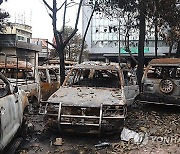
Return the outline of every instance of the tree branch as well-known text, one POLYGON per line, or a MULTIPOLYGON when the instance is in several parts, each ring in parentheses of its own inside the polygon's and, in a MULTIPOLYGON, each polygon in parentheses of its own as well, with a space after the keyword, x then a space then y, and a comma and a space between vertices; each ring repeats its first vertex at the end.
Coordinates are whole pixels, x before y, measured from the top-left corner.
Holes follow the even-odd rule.
POLYGON ((125 51, 129 53, 131 58, 133 59, 136 64, 137 65, 138 65, 138 61, 136 59, 132 54, 131 50, 129 48, 125 48, 125 51))
POLYGON ((75 24, 75 28, 74 28, 76 31, 78 23, 81 9, 82 4, 83 0, 80 0, 79 6, 78 9, 77 16, 75 24))
POLYGON ((74 7, 72 6, 76 5, 80 4, 75 2, 71 2, 66 5, 68 7, 74 7), (71 6, 71 4, 72 4, 72 5, 71 6))
POLYGON ((65 25, 66 17, 66 10, 67 0, 65 2, 64 10, 63 21, 63 31, 62 29, 63 32, 63 36, 64 34, 65 25))
POLYGON ((43 0, 44 4, 46 5, 49 10, 53 11, 53 10, 50 6, 46 1, 47 0, 43 0))
POLYGON ((91 21, 92 18, 96 8, 96 2, 92 12, 87 24, 87 26, 82 40, 82 44, 80 53, 79 58, 79 64, 80 64, 82 60, 82 56, 84 48, 85 39, 90 25, 91 21))
POLYGON ((66 46, 70 40, 76 33, 78 30, 79 29, 74 29, 74 30, 71 34, 66 40, 64 43, 64 46, 66 46))
POLYGON ((58 11, 61 9, 66 2, 68 0, 65 0, 63 3, 57 10, 58 11))
POLYGON ((52 46, 56 49, 57 49, 57 46, 48 41, 45 42, 49 44, 52 46))
POLYGON ((49 13, 50 18, 52 18, 53 20, 53 18, 52 14, 49 13))

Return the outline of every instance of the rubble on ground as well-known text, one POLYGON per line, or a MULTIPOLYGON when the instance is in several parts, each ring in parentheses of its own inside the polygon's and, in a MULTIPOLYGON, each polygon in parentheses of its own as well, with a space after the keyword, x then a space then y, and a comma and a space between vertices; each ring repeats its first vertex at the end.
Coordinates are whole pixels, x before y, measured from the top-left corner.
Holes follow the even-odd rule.
POLYGON ((131 139, 124 141, 121 140, 121 134, 116 134, 112 136, 104 136, 100 138, 96 136, 82 136, 71 134, 62 135, 57 132, 50 130, 43 126, 43 121, 41 115, 29 115, 28 120, 34 127, 34 131, 29 135, 27 135, 25 142, 23 142, 21 146, 17 151, 18 154, 30 154, 39 153, 37 154, 65 153, 69 154, 74 153, 82 153, 80 154, 93 153, 99 154, 106 153, 112 154, 121 153, 139 154, 150 153, 176 153, 180 153, 180 127, 179 129, 180 119, 179 108, 175 107, 166 107, 162 106, 158 107, 153 105, 147 105, 139 107, 130 107, 128 110, 128 115, 125 123, 125 127, 128 131, 137 133, 147 134, 148 141, 145 145, 139 144, 135 144, 133 140, 131 139), (53 145, 57 141, 63 145, 53 145), (168 143, 164 141, 170 138, 168 143))

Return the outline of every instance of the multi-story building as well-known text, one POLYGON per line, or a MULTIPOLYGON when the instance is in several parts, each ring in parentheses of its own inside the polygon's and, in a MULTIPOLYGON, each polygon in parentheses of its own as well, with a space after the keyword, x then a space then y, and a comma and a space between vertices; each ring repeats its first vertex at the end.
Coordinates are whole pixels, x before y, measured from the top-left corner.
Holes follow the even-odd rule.
MULTIPOLYGON (((28 25, 24 24, 14 23, 8 23, 4 32, 5 33, 1 35, 1 38, 4 39, 4 43, 2 39, 1 42, 1 46, 4 46, 5 44, 5 40, 7 41, 8 38, 9 42, 8 40, 9 44, 11 39, 11 47, 17 47, 18 53, 20 49, 20 48, 28 55, 32 57, 36 55, 36 64, 40 64, 44 63, 44 61, 48 59, 49 54, 50 50, 47 43, 48 39, 34 38, 32 38, 32 27, 28 25), (27 47, 29 51, 27 53, 27 47), (12 45, 13 44, 15 45, 12 45)), ((5 52, 7 53, 12 52, 10 53, 16 54, 16 52, 13 48, 9 48, 10 51, 8 51, 3 47, 2 53, 5 49, 6 50, 5 52)), ((29 60, 33 63, 34 63, 33 60, 29 60)), ((7 44, 6 45, 7 47, 7 44)))
MULTIPOLYGON (((122 59, 125 57, 127 60, 130 55, 125 49, 127 41, 127 20, 127 16, 122 17, 120 18, 114 14, 112 11, 112 15, 108 16, 107 14, 100 11, 95 11, 90 24, 86 37, 86 42, 88 46, 89 54, 89 59, 92 60, 114 61, 118 62, 119 52, 122 59)), ((144 51, 146 59, 150 59, 154 57, 155 55, 155 44, 154 33, 149 33, 146 37, 145 46, 144 51)), ((138 49, 139 33, 137 29, 130 29, 128 35, 129 45, 132 55, 136 56, 137 58, 138 49)), ((91 6, 85 4, 89 4, 87 0, 86 1, 84 6, 83 4, 82 11, 82 33, 84 34, 87 24, 92 12, 92 8, 91 6)), ((169 48, 167 44, 163 41, 163 39, 159 37, 158 44, 158 56, 164 56, 169 52, 169 48)))
MULTIPOLYGON (((38 52, 41 52, 42 48, 41 46, 30 43, 30 39, 32 38, 32 28, 31 26, 15 23, 9 23, 6 28, 6 32, 5 30, 4 34, 0 34, 0 52, 5 54, 8 58, 9 56, 8 60, 15 61, 17 56, 18 60, 31 62, 30 63, 34 66, 38 66, 38 52)), ((0 59, 1 61, 5 58, 2 56, 0 56, 0 59)))
POLYGON ((24 24, 14 23, 8 23, 6 27, 6 29, 4 33, 7 34, 16 34, 16 38, 17 36, 16 40, 30 43, 30 38, 32 38, 32 27, 28 25, 24 24))
POLYGON ((41 52, 40 51, 38 55, 39 57, 39 65, 43 64, 44 63, 49 59, 49 56, 51 51, 48 46, 48 39, 36 38, 31 38, 30 42, 34 44, 39 45, 42 47, 42 51, 41 52))

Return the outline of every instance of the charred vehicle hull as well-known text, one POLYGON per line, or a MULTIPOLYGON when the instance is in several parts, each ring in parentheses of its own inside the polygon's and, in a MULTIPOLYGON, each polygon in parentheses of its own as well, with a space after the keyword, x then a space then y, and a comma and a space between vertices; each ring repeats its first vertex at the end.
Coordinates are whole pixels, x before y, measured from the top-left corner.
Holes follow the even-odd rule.
POLYGON ((132 102, 136 92, 135 88, 132 88, 133 83, 130 79, 125 82, 125 76, 123 76, 123 72, 117 64, 111 64, 96 62, 88 62, 74 66, 67 76, 62 86, 53 94, 50 97, 46 102, 42 102, 40 113, 45 115, 45 121, 48 127, 49 126, 58 128, 61 132, 93 133, 104 134, 110 134, 121 131, 123 126, 126 115, 127 107, 128 102, 132 102))
POLYGON ((143 86, 143 92, 140 96, 141 102, 148 103, 158 104, 171 105, 180 106, 180 59, 174 58, 166 58, 164 59, 156 59, 151 61, 145 72, 142 80, 143 86))
POLYGON ((30 102, 39 102, 40 100, 40 96, 41 90, 40 92, 39 77, 38 72, 36 64, 34 66, 28 61, 31 60, 35 61, 34 62, 34 64, 36 59, 33 55, 33 57, 30 57, 26 55, 14 55, 2 53, 0 53, 0 57, 3 61, 0 62, 0 72, 4 73, 4 74, 8 79, 11 83, 12 85, 17 86, 24 90, 26 93, 30 102), (3 59, 1 56, 4 56, 3 59), (27 60, 28 58, 29 60, 27 60))
POLYGON ((28 104, 28 99, 25 92, 24 91, 17 88, 12 87, 9 81, 0 73, 0 151, 2 152, 5 146, 10 142, 17 132, 21 125, 23 120, 23 114, 24 110, 28 104))
POLYGON ((56 91, 58 90, 60 86, 60 82, 56 73, 51 67, 45 66, 39 66, 38 69, 40 81, 40 86, 41 90, 40 88, 41 94, 41 100, 45 101, 46 100, 56 91))

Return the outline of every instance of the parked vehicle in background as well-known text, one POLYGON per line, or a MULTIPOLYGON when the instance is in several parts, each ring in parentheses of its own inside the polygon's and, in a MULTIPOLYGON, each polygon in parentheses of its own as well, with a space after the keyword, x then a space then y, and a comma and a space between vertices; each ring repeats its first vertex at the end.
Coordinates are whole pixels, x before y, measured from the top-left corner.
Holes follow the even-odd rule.
POLYGON ((41 100, 43 100, 43 101, 48 99, 50 95, 52 95, 58 88, 59 90, 60 85, 60 81, 57 74, 56 73, 55 69, 52 68, 48 66, 39 66, 38 69, 40 81, 40 85, 41 89, 40 88, 41 94, 41 100))
MULTIPOLYGON (((0 72, 3 73, 14 86, 17 86, 24 90, 26 93, 30 102, 36 102, 36 103, 40 101, 40 87, 39 82, 38 70, 36 66, 32 66, 32 64, 26 61, 19 60, 23 58, 22 57, 18 57, 15 55, 9 55, 3 54, 5 58, 4 57, 4 61, 1 61, 0 64, 0 72)), ((27 56, 25 59, 28 58, 27 56)), ((2 53, 1 54, 2 56, 2 53)))
POLYGON ((13 87, 12 85, 2 73, 0 73, 0 154, 7 145, 10 142, 17 132, 21 125, 23 120, 23 113, 25 109, 28 104, 28 99, 25 92, 17 87, 18 86, 13 87))
POLYGON ((148 103, 160 104, 169 105, 175 105, 179 106, 180 104, 180 59, 178 58, 165 58, 161 59, 153 59, 149 64, 144 73, 144 75, 142 81, 144 87, 143 92, 140 96, 141 102, 148 103))
POLYGON ((110 64, 98 62, 85 62, 87 63, 78 64, 71 69, 66 78, 62 86, 53 94, 50 97, 47 101, 41 102, 40 114, 45 114, 45 119, 46 125, 50 127, 54 127, 58 128, 60 132, 66 132, 89 133, 99 133, 97 134, 105 133, 109 134, 121 131, 123 126, 126 115, 127 109, 127 103, 130 103, 136 95, 137 91, 131 89, 134 82, 130 83, 131 81, 129 76, 125 84, 125 76, 123 76, 123 72, 117 64, 110 64))
MULTIPOLYGON (((59 82, 60 80, 60 64, 59 60, 50 60, 49 59, 48 64, 44 64, 41 66, 46 67, 53 69, 56 73, 58 77, 59 82)), ((67 61, 65 61, 65 75, 67 75, 69 71, 73 68, 74 65, 78 63, 77 62, 67 61)))

